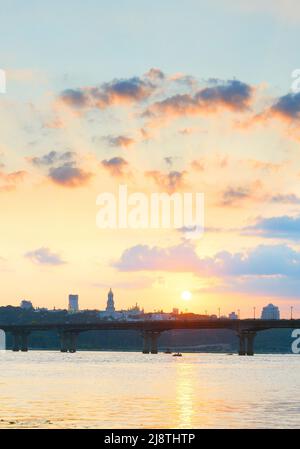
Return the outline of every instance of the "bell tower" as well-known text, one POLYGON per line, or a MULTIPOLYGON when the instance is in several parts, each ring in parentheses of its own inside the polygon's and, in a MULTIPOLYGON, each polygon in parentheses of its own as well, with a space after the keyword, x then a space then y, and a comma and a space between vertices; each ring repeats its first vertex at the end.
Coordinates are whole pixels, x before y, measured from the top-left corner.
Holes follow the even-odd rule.
POLYGON ((106 310, 107 312, 114 313, 115 311, 114 300, 113 298, 114 296, 112 291, 110 287, 110 289, 108 293, 107 305, 106 310))

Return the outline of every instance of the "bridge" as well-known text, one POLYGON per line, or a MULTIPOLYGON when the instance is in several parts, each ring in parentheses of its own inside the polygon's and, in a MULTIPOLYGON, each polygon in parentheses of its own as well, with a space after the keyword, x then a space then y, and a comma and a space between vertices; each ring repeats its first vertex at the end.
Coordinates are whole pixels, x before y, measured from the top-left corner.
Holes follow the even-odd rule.
POLYGON ((158 338, 162 332, 173 330, 228 329, 235 332, 239 340, 239 355, 248 355, 250 356, 254 354, 254 340, 257 332, 270 329, 291 329, 300 328, 300 319, 280 320, 271 320, 249 319, 238 320, 222 319, 206 319, 184 320, 178 320, 150 320, 128 321, 100 321, 81 323, 72 323, 68 322, 62 323, 20 324, 0 324, 0 328, 6 333, 11 333, 13 337, 12 351, 28 351, 28 338, 31 333, 37 331, 53 331, 58 333, 60 337, 60 351, 74 353, 77 349, 76 343, 78 334, 89 331, 126 330, 135 330, 141 333, 143 340, 143 353, 147 353, 158 354, 158 338))

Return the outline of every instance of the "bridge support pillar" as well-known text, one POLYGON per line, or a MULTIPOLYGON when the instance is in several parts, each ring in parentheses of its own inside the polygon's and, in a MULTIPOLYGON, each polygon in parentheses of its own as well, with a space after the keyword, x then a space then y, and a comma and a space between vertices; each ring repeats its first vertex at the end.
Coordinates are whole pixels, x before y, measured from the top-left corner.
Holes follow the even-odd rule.
POLYGON ((159 332, 151 332, 151 354, 157 354, 158 352, 158 348, 157 341, 160 334, 159 332))
POLYGON ((241 357, 242 356, 246 355, 246 348, 245 344, 246 342, 246 338, 244 333, 240 333, 239 335, 238 333, 239 341, 239 349, 238 353, 241 357))
POLYGON ((60 335, 60 344, 61 346, 60 351, 63 352, 68 352, 68 337, 66 332, 61 332, 60 335))
POLYGON ((256 333, 254 332, 248 332, 247 337, 247 355, 249 356, 253 356, 254 354, 254 339, 256 335, 256 333))
POLYGON ((244 355, 253 356, 254 354, 254 339, 256 335, 256 332, 252 331, 243 331, 238 334, 239 340, 239 350, 238 354, 240 355, 244 355))
POLYGON ((77 332, 69 331, 62 331, 60 334, 60 342, 61 346, 60 351, 62 352, 66 352, 75 353, 77 348, 76 349, 76 344, 77 332))
POLYGON ((76 351, 76 347, 77 333, 73 332, 70 332, 69 339, 69 352, 71 353, 75 353, 76 351))
POLYGON ((150 337, 149 332, 146 331, 142 333, 143 341, 143 354, 149 354, 150 350, 150 337))
POLYGON ((28 342, 29 332, 23 332, 20 334, 21 346, 21 351, 23 352, 27 352, 28 350, 28 342))
POLYGON ((20 333, 16 332, 13 332, 12 337, 13 335, 13 342, 12 351, 17 352, 20 350, 20 333))

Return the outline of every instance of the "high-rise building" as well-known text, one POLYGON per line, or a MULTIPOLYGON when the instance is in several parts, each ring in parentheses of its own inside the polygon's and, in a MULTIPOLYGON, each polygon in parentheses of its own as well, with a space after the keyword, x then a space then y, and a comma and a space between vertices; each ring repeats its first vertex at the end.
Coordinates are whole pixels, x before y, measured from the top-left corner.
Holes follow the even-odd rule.
POLYGON ((261 315, 261 319, 270 320, 279 320, 280 318, 280 312, 278 307, 272 304, 269 304, 263 308, 262 311, 261 315))
POLYGON ((79 295, 71 294, 69 296, 69 303, 68 308, 69 312, 77 312, 79 311, 78 296, 79 295))

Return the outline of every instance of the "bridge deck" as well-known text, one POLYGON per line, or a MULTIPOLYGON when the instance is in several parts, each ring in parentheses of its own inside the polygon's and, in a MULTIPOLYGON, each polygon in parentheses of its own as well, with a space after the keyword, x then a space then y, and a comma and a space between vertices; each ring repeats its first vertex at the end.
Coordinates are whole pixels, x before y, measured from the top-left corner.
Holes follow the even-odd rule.
POLYGON ((291 328, 300 328, 300 319, 290 320, 274 320, 246 319, 242 320, 214 319, 201 320, 157 320, 123 321, 101 321, 82 323, 52 323, 0 324, 0 328, 6 332, 23 331, 31 332, 32 331, 68 331, 81 332, 95 330, 115 330, 162 331, 185 329, 227 329, 239 332, 249 330, 254 331, 258 331, 270 329, 291 328))

